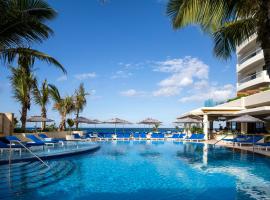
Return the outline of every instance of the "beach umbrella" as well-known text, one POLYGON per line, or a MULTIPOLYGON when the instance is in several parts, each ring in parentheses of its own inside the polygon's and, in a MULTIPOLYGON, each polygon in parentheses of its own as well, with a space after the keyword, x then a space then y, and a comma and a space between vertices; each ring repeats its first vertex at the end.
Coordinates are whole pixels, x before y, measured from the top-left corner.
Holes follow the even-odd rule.
POLYGON ((113 118, 108 120, 107 120, 102 123, 110 124, 114 124, 115 125, 114 129, 115 127, 115 135, 116 133, 116 125, 119 124, 124 124, 122 125, 127 124, 128 124, 132 123, 125 120, 118 118, 113 118))
POLYGON ((100 124, 103 122, 97 119, 89 119, 85 117, 78 117, 74 119, 74 122, 81 123, 90 124, 94 124, 95 126, 95 130, 96 128, 96 124, 100 124))
POLYGON ((265 119, 265 120, 269 121, 270 120, 270 116, 267 117, 263 119, 265 119))
POLYGON ((91 122, 91 120, 85 117, 78 117, 74 119, 74 122, 78 123, 82 123, 89 124, 87 123, 91 122))
MULTIPOLYGON (((150 127, 150 125, 160 125, 162 122, 156 119, 151 118, 147 118, 137 123, 140 124, 149 125, 149 129, 150 127)), ((144 126, 144 130, 145 132, 145 128, 144 126)))
POLYGON ((201 124, 202 122, 203 121, 199 118, 183 117, 185 118, 178 118, 177 121, 173 122, 175 123, 179 123, 184 124, 185 129, 186 128, 186 124, 188 124, 188 128, 190 129, 191 124, 201 124))
POLYGON ((161 124, 162 122, 156 119, 151 118, 147 118, 143 120, 137 123, 139 124, 143 124, 150 125, 161 124))
POLYGON ((247 123, 258 123, 256 122, 260 123, 264 123, 264 121, 258 118, 252 117, 254 116, 246 115, 242 115, 242 116, 234 118, 230 120, 227 121, 232 122, 247 123))
POLYGON ((179 119, 178 117, 177 121, 173 122, 176 123, 182 123, 187 124, 198 123, 202 123, 202 120, 189 117, 184 117, 186 118, 181 118, 179 119))
POLYGON ((40 116, 32 116, 25 121, 30 122, 34 122, 35 124, 35 130, 37 127, 37 123, 40 122, 52 122, 55 120, 50 119, 40 116))

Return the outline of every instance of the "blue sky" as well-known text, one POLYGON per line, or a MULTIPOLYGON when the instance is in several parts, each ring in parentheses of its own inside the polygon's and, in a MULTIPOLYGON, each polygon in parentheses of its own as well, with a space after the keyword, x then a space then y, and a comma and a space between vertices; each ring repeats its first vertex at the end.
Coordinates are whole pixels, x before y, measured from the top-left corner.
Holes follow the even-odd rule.
MULTIPOLYGON (((212 51, 212 41, 210 37, 202 32, 195 26, 176 31, 172 29, 169 19, 166 15, 166 0, 110 0, 104 5, 97 0, 86 1, 82 0, 73 1, 69 0, 50 0, 51 5, 60 13, 50 24, 56 34, 41 44, 32 47, 54 56, 66 67, 68 73, 66 77, 57 69, 44 63, 36 62, 36 74, 40 82, 46 78, 58 87, 63 95, 72 94, 82 81, 90 94, 88 98, 88 104, 82 114, 84 116, 103 120, 114 117, 120 117, 135 122, 148 117, 156 118, 164 122, 165 127, 172 126, 171 122, 180 114, 203 105, 204 100, 210 98, 220 101, 234 96, 236 79, 235 68, 235 56, 230 60, 225 62, 214 57, 212 51)), ((0 67, 0 95, 1 101, 0 112, 13 112, 19 117, 20 105, 13 99, 8 79, 9 71, 6 67, 0 67)), ((58 121, 60 117, 56 111, 52 110, 52 101, 48 107, 48 116, 58 121)), ((28 115, 38 115, 40 111, 39 107, 33 104, 28 115)))

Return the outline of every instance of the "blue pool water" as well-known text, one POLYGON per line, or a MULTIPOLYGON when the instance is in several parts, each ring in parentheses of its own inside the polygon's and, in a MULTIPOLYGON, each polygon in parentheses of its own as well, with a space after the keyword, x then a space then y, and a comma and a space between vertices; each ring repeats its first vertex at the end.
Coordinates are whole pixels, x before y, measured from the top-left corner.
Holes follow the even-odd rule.
MULTIPOLYGON (((0 184, 0 198, 13 199, 54 199, 61 200, 82 199, 105 200, 137 200, 144 199, 167 200, 180 200, 190 199, 211 200, 215 199, 222 200, 239 199, 243 200, 250 199, 270 199, 270 159, 268 158, 242 152, 234 152, 229 149, 218 147, 214 149, 206 145, 193 143, 153 142, 117 141, 119 142, 100 142, 101 147, 100 150, 92 154, 88 154, 50 161, 50 163, 56 172, 51 176, 34 169, 40 167, 37 163, 17 164, 13 170, 19 177, 19 181, 14 178, 14 183, 9 184, 15 188, 15 183, 23 182, 23 184, 16 189, 16 193, 9 196, 5 196, 8 191, 12 192, 12 189, 2 189, 0 184), (31 178, 27 177, 26 170, 30 173, 37 173, 31 178), (33 181, 39 176, 39 172, 43 177, 37 182, 33 181)), ((0 175, 4 170, 6 166, 0 166, 0 175)), ((48 169, 41 169, 44 171, 48 169)))

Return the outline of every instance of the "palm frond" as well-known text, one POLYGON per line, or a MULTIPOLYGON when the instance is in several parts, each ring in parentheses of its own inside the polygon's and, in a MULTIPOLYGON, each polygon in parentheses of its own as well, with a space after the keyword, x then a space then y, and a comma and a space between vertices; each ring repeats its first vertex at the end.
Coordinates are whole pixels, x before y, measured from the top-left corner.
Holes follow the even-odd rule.
POLYGON ((167 6, 167 14, 171 17, 172 23, 174 28, 181 28, 191 24, 197 24, 201 26, 203 30, 207 31, 212 28, 217 26, 229 16, 231 16, 231 11, 229 8, 229 1, 223 0, 214 0, 216 1, 208 0, 170 0, 167 6))
POLYGON ((0 20, 0 49, 8 48, 21 45, 27 42, 32 42, 36 41, 41 42, 45 39, 49 37, 53 32, 45 23, 46 20, 51 20, 56 16, 56 12, 46 1, 42 0, 11 0, 7 1, 1 1, 0 9, 1 13, 0 20))
POLYGON ((62 99, 60 93, 58 89, 55 85, 51 84, 47 85, 49 86, 49 93, 52 99, 57 103, 61 102, 62 99))
POLYGON ((256 33, 256 25, 253 20, 254 19, 250 18, 248 19, 243 19, 224 24, 224 26, 220 28, 213 34, 214 40, 214 53, 217 57, 224 58, 228 58, 232 55, 230 54, 235 51, 237 45, 240 45, 243 41, 247 39, 252 35, 256 33))
POLYGON ((12 48, 0 50, 0 58, 1 58, 6 62, 10 63, 14 61, 16 57, 22 55, 20 56, 28 57, 28 59, 32 59, 33 61, 36 59, 41 60, 39 61, 47 62, 47 63, 55 66, 60 69, 65 73, 67 73, 64 67, 54 58, 50 56, 49 55, 34 49, 28 48, 18 47, 20 48, 12 48))

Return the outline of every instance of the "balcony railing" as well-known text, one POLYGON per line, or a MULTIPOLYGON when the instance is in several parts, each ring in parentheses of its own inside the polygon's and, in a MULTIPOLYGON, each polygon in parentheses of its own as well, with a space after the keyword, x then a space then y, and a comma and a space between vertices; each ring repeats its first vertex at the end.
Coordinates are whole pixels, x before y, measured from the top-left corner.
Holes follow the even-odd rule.
POLYGON ((239 59, 238 62, 239 65, 243 63, 249 59, 257 55, 262 52, 262 49, 260 48, 256 49, 255 51, 251 52, 247 55, 239 59))
POLYGON ((263 76, 265 72, 266 71, 260 71, 262 72, 255 73, 244 78, 238 81, 239 86, 240 85, 247 82, 263 76))

